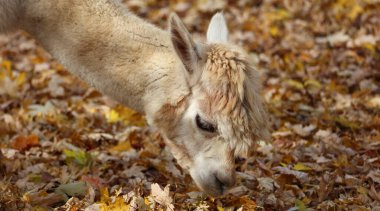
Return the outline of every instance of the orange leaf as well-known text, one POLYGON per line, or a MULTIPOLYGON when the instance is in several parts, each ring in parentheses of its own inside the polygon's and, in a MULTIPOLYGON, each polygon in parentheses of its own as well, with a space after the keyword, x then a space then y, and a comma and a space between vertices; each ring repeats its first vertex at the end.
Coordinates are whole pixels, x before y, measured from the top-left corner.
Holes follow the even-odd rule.
POLYGON ((33 135, 25 136, 19 136, 15 138, 11 144, 11 147, 20 151, 23 151, 35 146, 38 146, 39 144, 39 139, 37 135, 31 134, 33 135))
POLYGON ((122 152, 127 151, 131 149, 131 145, 129 141, 127 141, 123 142, 117 143, 119 144, 109 149, 110 152, 122 152))

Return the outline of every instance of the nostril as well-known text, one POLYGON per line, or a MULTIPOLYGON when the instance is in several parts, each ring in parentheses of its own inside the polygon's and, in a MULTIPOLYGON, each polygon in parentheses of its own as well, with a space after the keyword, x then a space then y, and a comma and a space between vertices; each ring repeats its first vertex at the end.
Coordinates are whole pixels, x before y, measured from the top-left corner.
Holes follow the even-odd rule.
POLYGON ((224 194, 226 190, 228 190, 230 186, 224 182, 219 178, 216 175, 215 178, 219 194, 218 192, 217 197, 218 195, 222 195, 224 194))
POLYGON ((220 188, 220 192, 223 193, 225 189, 225 186, 223 182, 216 176, 215 175, 216 182, 219 188, 220 188))
POLYGON ((215 178, 218 185, 219 186, 222 193, 226 190, 233 186, 235 183, 235 178, 233 177, 229 177, 227 178, 221 177, 217 175, 215 175, 215 178))

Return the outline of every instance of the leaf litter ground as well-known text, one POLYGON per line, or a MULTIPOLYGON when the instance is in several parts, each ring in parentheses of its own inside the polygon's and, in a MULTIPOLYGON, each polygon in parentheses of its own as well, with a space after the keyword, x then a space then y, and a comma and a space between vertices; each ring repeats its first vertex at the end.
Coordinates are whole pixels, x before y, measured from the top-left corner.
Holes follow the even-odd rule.
POLYGON ((162 27, 166 27, 166 19, 170 11, 175 11, 181 16, 196 39, 203 39, 210 17, 217 11, 223 10, 228 21, 232 40, 250 51, 263 77, 264 86, 263 93, 271 116, 272 140, 268 142, 259 142, 254 154, 247 158, 237 159, 238 183, 226 196, 216 198, 208 197, 199 192, 189 175, 182 171, 166 148, 159 134, 147 127, 142 116, 102 95, 71 75, 23 31, 0 37, 0 210, 84 210, 176 210, 180 209, 199 210, 305 210, 309 209, 330 210, 380 210, 380 12, 380 2, 367 0, 307 1, 267 1, 255 0, 223 1, 219 0, 175 1, 132 1, 124 2, 133 11, 142 17, 162 27))

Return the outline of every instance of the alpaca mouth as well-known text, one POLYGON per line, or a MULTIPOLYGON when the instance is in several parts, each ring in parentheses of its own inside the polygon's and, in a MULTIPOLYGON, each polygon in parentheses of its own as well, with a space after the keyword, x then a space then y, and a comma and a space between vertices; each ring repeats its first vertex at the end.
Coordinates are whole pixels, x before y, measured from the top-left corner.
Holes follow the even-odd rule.
POLYGON ((203 171, 198 173, 194 171, 194 168, 190 173, 194 181, 201 190, 203 191, 207 194, 213 196, 220 196, 222 195, 230 188, 235 184, 235 179, 234 175, 229 177, 225 176, 228 174, 222 174, 219 172, 206 174, 205 170, 203 168, 203 171), (226 175, 224 176, 219 176, 221 175, 226 175))

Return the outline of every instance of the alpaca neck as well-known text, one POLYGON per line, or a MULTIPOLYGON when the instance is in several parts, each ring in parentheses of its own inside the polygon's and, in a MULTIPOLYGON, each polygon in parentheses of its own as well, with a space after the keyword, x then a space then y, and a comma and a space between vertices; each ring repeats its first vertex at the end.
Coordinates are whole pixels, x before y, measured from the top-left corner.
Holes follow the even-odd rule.
POLYGON ((57 1, 45 0, 36 1, 31 0, 25 0, 23 4, 23 16, 20 23, 21 27, 35 37, 51 54, 74 74, 103 93, 140 112, 151 115, 165 104, 175 104, 178 99, 189 92, 182 71, 183 66, 174 52, 168 33, 146 22, 127 12, 114 2, 107 0, 57 1))

